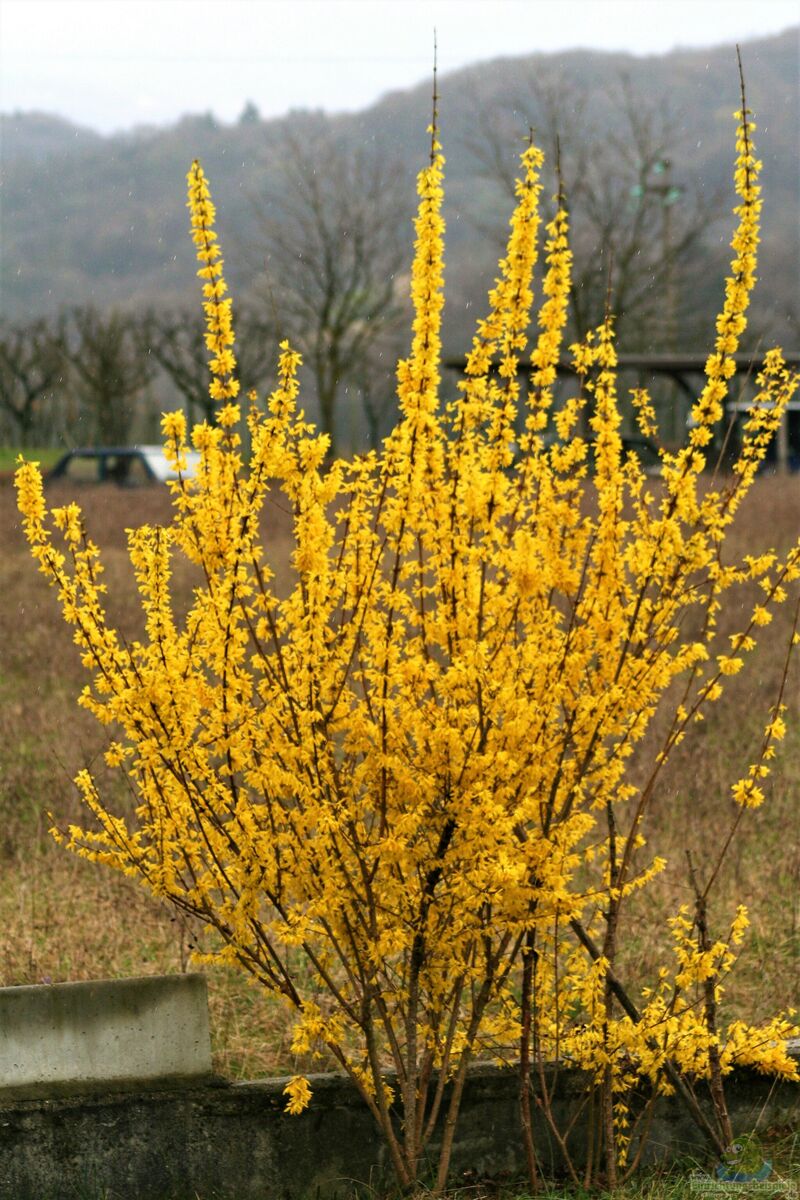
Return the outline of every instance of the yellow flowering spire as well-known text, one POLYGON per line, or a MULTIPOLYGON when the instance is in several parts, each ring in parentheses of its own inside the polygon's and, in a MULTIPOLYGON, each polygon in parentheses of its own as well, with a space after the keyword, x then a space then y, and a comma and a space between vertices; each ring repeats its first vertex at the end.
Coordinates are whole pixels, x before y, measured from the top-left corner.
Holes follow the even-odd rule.
POLYGON ((490 295, 491 312, 486 321, 480 323, 477 340, 497 349, 500 382, 490 378, 487 395, 489 424, 488 432, 490 465, 494 472, 510 465, 513 455, 510 444, 513 440, 519 393, 518 372, 520 354, 525 351, 533 296, 533 272, 538 256, 540 173, 544 159, 542 151, 531 142, 521 157, 521 176, 516 185, 517 203, 511 221, 507 252, 500 264, 501 275, 490 295))
POLYGON ((419 206, 415 222, 416 242, 411 277, 411 297, 414 311, 412 344, 410 357, 398 363, 398 393, 401 410, 408 419, 422 421, 435 413, 438 405, 439 365, 441 349, 441 317, 444 304, 443 284, 444 276, 444 219, 442 215, 444 159, 435 126, 431 126, 432 144, 431 162, 419 173, 417 187, 419 206))
POLYGON ((466 365, 466 380, 458 385, 463 394, 461 419, 469 426, 489 416, 492 411, 504 407, 507 401, 514 408, 518 391, 517 374, 519 354, 527 344, 526 332, 530 321, 530 311, 533 299, 532 276, 538 253, 539 203, 541 188, 539 176, 543 162, 542 151, 531 142, 522 154, 520 175, 515 186, 517 202, 510 221, 506 254, 500 262, 500 274, 489 294, 489 313, 479 322, 466 365), (499 370, 502 386, 489 378, 495 356, 499 356, 499 370))
POLYGON ((545 244, 547 269, 542 287, 545 300, 539 312, 539 334, 531 358, 533 370, 528 401, 530 410, 526 426, 530 432, 541 432, 547 419, 547 412, 551 405, 564 332, 567 323, 569 295, 571 280, 572 254, 568 244, 569 218, 563 190, 559 186, 556 214, 546 227, 547 239, 545 244))
POLYGON ((207 323, 206 344, 213 357, 208 362, 212 377, 209 389, 212 399, 222 401, 236 398, 240 386, 234 375, 237 361, 231 348, 234 343, 231 310, 232 304, 222 272, 223 261, 217 235, 214 229, 215 210, 204 172, 199 162, 195 159, 187 176, 188 192, 187 206, 191 215, 191 231, 200 268, 197 273, 203 281, 204 308, 207 323))
POLYGON ((734 355, 746 326, 746 312, 755 282, 756 253, 759 240, 759 225, 762 202, 757 181, 762 164, 754 157, 751 139, 756 126, 749 118, 748 110, 744 108, 734 114, 738 122, 736 145, 737 157, 734 175, 735 189, 742 202, 733 210, 740 220, 731 242, 736 257, 731 261, 731 273, 726 282, 726 293, 723 308, 717 319, 715 349, 706 362, 707 383, 691 411, 695 424, 690 434, 690 446, 700 450, 712 440, 713 427, 723 417, 723 405, 728 393, 728 381, 735 373, 734 355))

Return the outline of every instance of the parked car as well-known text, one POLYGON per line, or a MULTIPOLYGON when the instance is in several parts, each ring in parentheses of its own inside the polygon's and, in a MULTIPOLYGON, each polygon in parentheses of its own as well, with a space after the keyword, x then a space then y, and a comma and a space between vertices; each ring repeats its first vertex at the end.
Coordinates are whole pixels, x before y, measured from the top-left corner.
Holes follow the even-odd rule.
MULTIPOLYGON (((140 445, 130 447, 110 447, 76 448, 63 455, 48 474, 47 483, 62 480, 77 483, 114 483, 120 486, 135 486, 162 483, 178 477, 168 461, 160 445, 140 445)), ((186 454, 187 464, 186 476, 192 477, 200 457, 199 453, 191 451, 186 454)))

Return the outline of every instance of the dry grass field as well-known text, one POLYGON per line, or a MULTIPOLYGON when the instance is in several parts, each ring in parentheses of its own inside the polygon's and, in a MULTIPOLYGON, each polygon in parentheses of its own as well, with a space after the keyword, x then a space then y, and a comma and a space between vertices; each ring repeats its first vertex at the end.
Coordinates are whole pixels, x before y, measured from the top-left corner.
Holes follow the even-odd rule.
MULTIPOLYGON (((0 914, 0 985, 170 972, 186 970, 195 932, 130 881, 83 862, 57 847, 47 833, 50 811, 60 826, 79 817, 72 777, 81 766, 93 766, 106 787, 120 787, 117 778, 103 779, 104 731, 74 701, 84 681, 75 647, 44 579, 37 575, 21 536, 13 489, 7 479, 0 483, 0 914)), ((660 787, 649 836, 650 848, 669 859, 668 869, 653 888, 643 893, 627 930, 628 979, 654 968, 667 947, 663 915, 690 901, 685 852, 690 847, 701 872, 724 840, 734 809, 728 788, 751 761, 780 681, 791 613, 784 611, 766 631, 746 673, 734 679, 724 699, 679 750, 660 787)), ((712 921, 723 935, 739 900, 751 906, 752 925, 744 953, 726 989, 730 1014, 755 1019, 799 1002, 800 982, 800 663, 794 662, 788 687, 789 731, 768 787, 768 803, 748 815, 727 860, 710 908, 712 921)), ((299 1069, 290 1052, 283 1010, 232 972, 210 970, 209 982, 216 1070, 235 1078, 299 1069)), ((136 630, 138 617, 125 548, 124 526, 169 519, 169 497, 164 489, 121 490, 107 487, 81 493, 92 538, 103 548, 112 613, 129 634, 136 630)), ((732 550, 784 548, 800 533, 800 477, 761 479, 736 524, 732 550)), ((264 534, 286 571, 290 538, 285 513, 271 508, 264 534)), ((175 587, 188 599, 192 575, 176 570, 175 587)), ((742 596, 740 613, 731 614, 732 629, 748 605, 742 596)))

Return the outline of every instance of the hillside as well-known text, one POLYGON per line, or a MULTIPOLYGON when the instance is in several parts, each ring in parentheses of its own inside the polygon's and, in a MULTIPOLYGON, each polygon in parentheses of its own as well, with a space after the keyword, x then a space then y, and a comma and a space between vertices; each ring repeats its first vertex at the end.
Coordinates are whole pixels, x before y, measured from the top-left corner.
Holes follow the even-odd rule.
MULTIPOLYGON (((412 205, 414 173, 425 160, 431 89, 425 85, 390 94, 360 114, 329 118, 319 113, 293 112, 281 120, 263 121, 252 108, 234 125, 221 125, 209 116, 187 116, 173 126, 104 137, 38 112, 2 116, 2 248, 0 262, 3 316, 20 320, 68 305, 92 303, 138 308, 156 303, 183 307, 197 302, 191 245, 186 230, 183 178, 193 157, 200 157, 212 182, 231 284, 240 294, 255 285, 262 262, 254 204, 270 192, 274 157, 288 128, 296 138, 323 131, 350 145, 375 145, 402 165, 402 184, 412 205)), ((506 159, 516 151, 525 116, 539 125, 543 79, 549 96, 556 96, 562 142, 583 141, 599 170, 622 152, 629 132, 608 92, 624 77, 636 107, 660 119, 671 143, 673 176, 683 198, 676 211, 717 195, 722 214, 732 205, 733 110, 738 106, 738 80, 733 46, 646 58, 590 52, 524 56, 479 64, 441 78, 441 127, 447 159, 449 274, 457 311, 481 298, 497 249, 476 227, 501 230, 507 206, 502 187, 489 180, 471 145, 484 134, 519 126, 516 139, 506 137, 506 159)), ((766 207, 761 276, 765 283, 754 324, 778 326, 782 337, 795 341, 798 312, 800 179, 798 169, 800 28, 743 46, 749 104, 756 114, 766 207)), ((726 245, 730 220, 709 224, 686 293, 714 304, 729 254, 726 245)), ((461 319, 454 319, 451 337, 461 340, 461 319)))

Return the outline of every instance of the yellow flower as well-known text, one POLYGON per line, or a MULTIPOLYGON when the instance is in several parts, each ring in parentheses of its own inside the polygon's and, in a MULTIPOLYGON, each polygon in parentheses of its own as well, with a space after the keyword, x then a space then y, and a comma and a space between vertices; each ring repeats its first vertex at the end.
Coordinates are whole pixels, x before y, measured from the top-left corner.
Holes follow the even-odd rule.
POLYGON ((192 234, 196 247, 197 260, 202 264, 197 273, 200 278, 208 281, 203 288, 207 326, 206 345, 214 353, 208 364, 212 375, 210 394, 215 401, 236 397, 240 386, 235 377, 236 359, 230 347, 234 344, 230 299, 225 297, 227 287, 222 274, 223 263, 214 227, 215 211, 202 167, 195 160, 187 176, 188 194, 187 205, 190 209, 192 234))
POLYGON ((288 1114, 299 1115, 308 1107, 312 1096, 311 1090, 308 1080, 301 1076, 293 1076, 283 1090, 288 1099, 285 1109, 288 1114))

